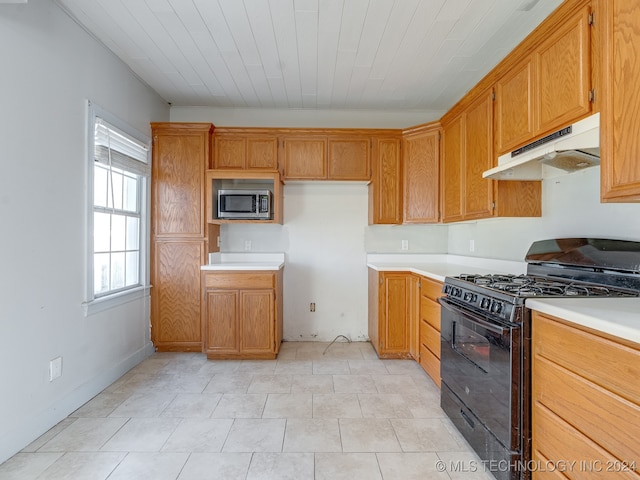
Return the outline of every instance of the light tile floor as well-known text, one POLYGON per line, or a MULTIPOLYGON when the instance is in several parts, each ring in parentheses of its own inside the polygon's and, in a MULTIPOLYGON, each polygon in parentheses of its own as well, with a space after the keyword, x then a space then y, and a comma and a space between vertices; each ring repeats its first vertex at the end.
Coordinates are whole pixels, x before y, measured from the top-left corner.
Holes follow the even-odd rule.
POLYGON ((261 479, 326 480, 481 480, 493 479, 439 407, 439 389, 413 360, 379 360, 369 343, 328 343, 285 342, 276 361, 210 361, 202 354, 178 353, 155 353, 23 450, 0 466, 0 479, 21 480, 146 480, 256 480, 261 479))

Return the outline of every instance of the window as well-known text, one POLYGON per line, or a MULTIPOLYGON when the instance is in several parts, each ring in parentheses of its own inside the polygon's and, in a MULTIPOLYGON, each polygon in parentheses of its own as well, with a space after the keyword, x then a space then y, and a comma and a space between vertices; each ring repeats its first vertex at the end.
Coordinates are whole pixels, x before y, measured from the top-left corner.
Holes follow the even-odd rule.
POLYGON ((94 310, 93 303, 103 304, 100 310, 110 307, 114 302, 104 302, 105 299, 116 299, 118 304, 131 299, 130 293, 140 293, 147 286, 148 218, 148 197, 150 173, 148 139, 123 124, 95 106, 89 105, 89 190, 88 201, 90 208, 88 221, 89 227, 87 292, 89 301, 84 304, 94 310))

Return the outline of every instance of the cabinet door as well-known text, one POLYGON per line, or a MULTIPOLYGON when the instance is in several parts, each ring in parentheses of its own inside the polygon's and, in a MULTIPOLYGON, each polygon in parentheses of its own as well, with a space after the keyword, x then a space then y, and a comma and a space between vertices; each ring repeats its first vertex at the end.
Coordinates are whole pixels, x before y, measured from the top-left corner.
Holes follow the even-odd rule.
POLYGON ((274 337, 274 311, 273 290, 242 290, 240 294, 241 344, 240 350, 244 353, 256 353, 271 352, 275 350, 274 337))
POLYGON ((204 241, 200 240, 192 241, 157 241, 153 246, 152 278, 153 288, 151 292, 152 320, 151 336, 153 344, 160 350, 202 351, 200 307, 200 266, 205 262, 204 241))
POLYGON ((410 330, 409 321, 410 314, 407 299, 407 274, 403 273, 387 273, 383 275, 382 309, 381 307, 382 316, 380 338, 381 346, 380 351, 386 353, 408 353, 409 349, 410 330))
POLYGON ((152 124, 153 134, 152 189, 153 231, 155 236, 205 236, 204 205, 204 177, 209 161, 210 126, 198 129, 176 128, 155 128, 152 124))
POLYGON ((439 218, 439 143, 440 133, 439 128, 431 128, 424 132, 406 137, 403 142, 404 152, 404 223, 437 223, 439 218))
POLYGON ((486 218, 492 216, 493 190, 493 181, 482 177, 482 173, 492 167, 493 163, 492 154, 493 156, 492 95, 489 93, 480 98, 465 111, 465 136, 464 171, 463 175, 464 181, 464 202, 463 207, 464 219, 486 218))
POLYGON ((336 138, 330 137, 328 140, 328 179, 333 180, 368 180, 371 178, 370 157, 371 141, 369 137, 355 138, 336 138))
POLYGON ((640 136, 638 128, 638 118, 640 118, 640 63, 638 59, 638 46, 640 42, 640 5, 636 2, 621 0, 601 0, 595 3, 599 7, 595 13, 604 27, 605 34, 601 40, 602 48, 602 78, 603 93, 598 97, 602 99, 601 122, 601 197, 603 202, 640 202, 640 136))
POLYGON ((526 61, 510 70, 505 76, 497 81, 495 85, 495 144, 497 156, 512 150, 517 146, 524 143, 533 138, 535 134, 534 113, 534 76, 532 59, 528 57, 526 61))
POLYGON ((284 140, 284 177, 287 179, 305 179, 309 180, 326 178, 326 138, 289 138, 284 140))
POLYGON ((443 126, 443 147, 441 159, 441 172, 442 222, 449 222, 461 220, 463 215, 462 206, 462 169, 464 157, 464 145, 463 141, 464 137, 463 116, 461 115, 450 122, 443 126))
POLYGON ((541 133, 557 129, 589 113, 591 109, 589 98, 591 67, 590 31, 589 20, 590 7, 586 6, 561 25, 562 26, 539 47, 534 55, 537 66, 536 71, 539 94, 538 104, 539 112, 539 120, 538 131, 541 133))
POLYGON ((277 170, 277 137, 247 137, 247 155, 246 168, 249 170, 262 170, 273 171, 277 170))
POLYGON ((238 312, 237 313, 238 297, 238 290, 208 290, 205 294, 206 309, 207 313, 206 320, 206 351, 220 353, 236 353, 240 351, 238 312))
POLYGON ((384 138, 373 140, 373 177, 369 187, 369 224, 402 224, 402 167, 400 151, 400 138, 384 138))
POLYGON ((246 161, 246 138, 234 135, 230 136, 214 136, 214 169, 228 170, 229 169, 244 169, 246 161))

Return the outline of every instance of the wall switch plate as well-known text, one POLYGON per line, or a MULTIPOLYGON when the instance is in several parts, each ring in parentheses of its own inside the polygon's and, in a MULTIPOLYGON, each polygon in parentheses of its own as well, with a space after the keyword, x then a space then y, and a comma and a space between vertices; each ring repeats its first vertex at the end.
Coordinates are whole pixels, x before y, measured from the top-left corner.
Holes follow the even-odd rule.
POLYGON ((250 251, 252 247, 252 243, 251 240, 245 240, 245 251, 250 251))
POLYGON ((58 357, 50 361, 49 366, 49 380, 50 382, 57 378, 61 377, 62 371, 62 357, 58 357))
POLYGON ((316 304, 314 303, 310 303, 310 312, 315 312, 316 308, 316 304))
POLYGON ((469 240, 469 250, 470 252, 474 252, 475 250, 475 240, 469 240))
POLYGON ((217 236, 217 247, 219 248, 221 244, 220 237, 221 236, 217 236))
POLYGON ((406 251, 407 250, 409 249, 409 241, 407 240, 401 240, 401 249, 406 251))

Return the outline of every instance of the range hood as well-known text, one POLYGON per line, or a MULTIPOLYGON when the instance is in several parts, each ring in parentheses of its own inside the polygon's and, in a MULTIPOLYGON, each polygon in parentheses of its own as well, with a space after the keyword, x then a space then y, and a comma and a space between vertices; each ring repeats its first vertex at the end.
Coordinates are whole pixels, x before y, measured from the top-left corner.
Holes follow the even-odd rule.
POLYGON ((483 172, 483 177, 498 180, 536 180, 568 173, 600 164, 600 114, 596 113, 530 144, 524 146, 512 152, 502 155, 498 159, 498 166, 483 172))

